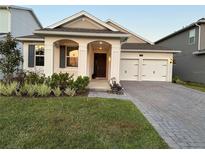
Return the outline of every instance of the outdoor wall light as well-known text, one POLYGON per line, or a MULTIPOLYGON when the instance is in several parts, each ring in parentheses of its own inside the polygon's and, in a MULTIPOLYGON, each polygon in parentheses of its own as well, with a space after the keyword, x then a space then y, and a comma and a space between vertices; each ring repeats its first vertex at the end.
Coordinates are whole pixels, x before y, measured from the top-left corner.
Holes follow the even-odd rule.
POLYGON ((109 55, 108 61, 110 62, 111 61, 111 57, 109 55))

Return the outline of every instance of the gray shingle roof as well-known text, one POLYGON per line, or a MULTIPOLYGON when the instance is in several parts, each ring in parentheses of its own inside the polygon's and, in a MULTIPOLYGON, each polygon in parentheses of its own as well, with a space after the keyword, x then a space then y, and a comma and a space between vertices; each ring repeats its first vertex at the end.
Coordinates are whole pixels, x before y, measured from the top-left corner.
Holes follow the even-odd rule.
POLYGON ((157 45, 154 45, 146 43, 124 43, 123 45, 122 43, 121 49, 124 50, 130 50, 128 49, 133 50, 172 50, 172 49, 165 47, 157 45))

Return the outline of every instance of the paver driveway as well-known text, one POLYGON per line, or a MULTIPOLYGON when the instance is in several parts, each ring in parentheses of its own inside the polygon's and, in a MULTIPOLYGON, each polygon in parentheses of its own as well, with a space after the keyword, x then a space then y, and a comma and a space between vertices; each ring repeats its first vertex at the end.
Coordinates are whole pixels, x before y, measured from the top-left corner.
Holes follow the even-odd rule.
POLYGON ((127 93, 131 98, 136 105, 140 109, 166 142, 170 145, 171 148, 205 148, 205 93, 190 89, 183 86, 170 83, 160 82, 139 82, 125 81, 121 83, 127 93))

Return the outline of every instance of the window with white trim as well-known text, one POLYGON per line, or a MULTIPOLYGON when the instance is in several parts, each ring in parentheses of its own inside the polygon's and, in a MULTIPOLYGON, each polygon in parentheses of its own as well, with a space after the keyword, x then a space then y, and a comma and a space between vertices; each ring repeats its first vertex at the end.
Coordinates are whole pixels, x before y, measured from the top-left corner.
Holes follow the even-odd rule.
POLYGON ((189 38, 188 43, 191 45, 195 44, 195 36, 196 34, 195 29, 193 29, 189 31, 189 38))
POLYGON ((35 45, 35 60, 36 66, 44 66, 44 45, 35 45))
POLYGON ((78 46, 74 47, 67 46, 66 59, 67 63, 67 67, 78 67, 78 46))

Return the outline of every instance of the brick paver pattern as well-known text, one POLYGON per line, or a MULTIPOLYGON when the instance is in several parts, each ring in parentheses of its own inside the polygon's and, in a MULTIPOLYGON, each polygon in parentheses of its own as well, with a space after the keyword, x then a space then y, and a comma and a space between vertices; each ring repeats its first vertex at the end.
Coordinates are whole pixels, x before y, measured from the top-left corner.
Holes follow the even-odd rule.
POLYGON ((124 81, 122 84, 127 94, 133 102, 141 111, 161 136, 168 144, 172 148, 205 148, 205 93, 195 90, 179 85, 170 83, 162 82, 141 82, 124 81))

